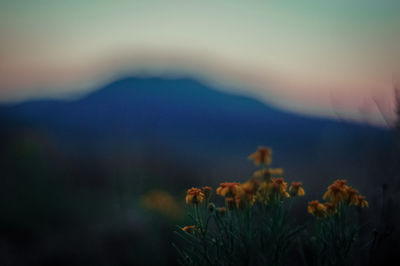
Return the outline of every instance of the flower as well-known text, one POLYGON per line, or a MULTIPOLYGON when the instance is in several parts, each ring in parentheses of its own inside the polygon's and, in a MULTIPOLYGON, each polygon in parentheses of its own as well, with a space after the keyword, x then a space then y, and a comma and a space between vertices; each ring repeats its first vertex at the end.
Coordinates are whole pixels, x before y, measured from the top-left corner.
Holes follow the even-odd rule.
POLYGON ((219 184, 221 186, 217 188, 216 193, 221 196, 226 197, 233 197, 242 192, 242 190, 240 186, 240 183, 234 182, 227 182, 219 184))
POLYGON ((326 217, 327 211, 327 207, 323 204, 318 201, 319 200, 315 200, 308 203, 308 213, 309 213, 317 217, 318 218, 322 218, 326 217))
POLYGON ((243 208, 245 204, 250 203, 251 200, 254 194, 252 192, 257 183, 255 180, 253 181, 249 181, 244 184, 242 184, 235 182, 229 182, 221 183, 219 188, 217 188, 216 193, 221 196, 225 197, 225 201, 228 209, 234 209, 235 207, 239 207, 243 208))
POLYGON ((279 168, 271 169, 272 168, 268 169, 264 169, 258 170, 254 172, 253 177, 258 178, 260 178, 266 181, 268 181, 270 180, 272 176, 279 176, 283 174, 283 169, 279 168))
POLYGON ((343 179, 339 179, 341 180, 336 180, 335 179, 334 184, 339 186, 341 187, 345 187, 347 183, 347 180, 343 179))
POLYGON ((292 182, 289 188, 289 191, 290 195, 294 196, 298 195, 296 196, 304 196, 305 194, 305 192, 303 188, 302 187, 302 183, 300 182, 292 182))
POLYGON ((267 147, 262 147, 260 146, 256 152, 252 154, 248 157, 249 160, 253 160, 255 165, 266 164, 270 164, 271 160, 271 149, 267 147))
POLYGON ((253 178, 240 185, 240 189, 242 190, 244 194, 250 195, 254 195, 257 191, 259 187, 260 183, 258 179, 259 178, 253 178))
POLYGON ((278 192, 283 196, 289 198, 290 196, 288 192, 286 191, 287 189, 287 183, 283 181, 285 180, 282 178, 272 178, 271 181, 270 186, 272 190, 278 192))
POLYGON ((186 204, 196 204, 200 203, 204 200, 205 196, 204 194, 200 189, 196 188, 192 187, 194 188, 188 189, 186 197, 186 204))
POLYGON ((323 195, 323 199, 326 200, 329 196, 330 201, 335 204, 339 203, 339 202, 344 200, 347 198, 347 194, 346 189, 347 191, 348 187, 346 184, 347 181, 345 180, 336 180, 334 183, 329 186, 327 192, 323 195))
POLYGON ((369 207, 369 205, 367 201, 366 200, 365 196, 359 195, 357 195, 357 200, 355 206, 360 206, 361 208, 368 207, 369 207))
POLYGON ((210 198, 212 191, 212 187, 208 186, 204 186, 203 188, 202 186, 202 192, 203 192, 205 196, 205 200, 206 199, 210 198))
POLYGON ((256 193, 259 187, 259 180, 254 178, 240 185, 240 193, 236 193, 235 198, 236 204, 238 208, 244 209, 244 207, 250 205, 251 207, 254 203, 256 199, 256 193))
POLYGON ((256 193, 256 201, 261 203, 263 204, 267 204, 269 200, 271 192, 270 187, 270 183, 266 182, 262 182, 259 187, 258 191, 256 193))
POLYGON ((351 205, 356 205, 358 200, 358 194, 359 196, 358 190, 354 189, 351 187, 346 187, 345 191, 346 195, 346 199, 348 204, 351 205))
POLYGON ((188 226, 185 226, 181 229, 184 231, 191 234, 194 232, 195 226, 196 225, 192 225, 188 226))

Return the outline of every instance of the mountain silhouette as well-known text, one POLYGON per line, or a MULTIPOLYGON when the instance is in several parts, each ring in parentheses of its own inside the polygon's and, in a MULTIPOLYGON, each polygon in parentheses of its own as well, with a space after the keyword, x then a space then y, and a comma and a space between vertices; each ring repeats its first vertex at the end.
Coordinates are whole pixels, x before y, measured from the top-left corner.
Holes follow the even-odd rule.
POLYGON ((178 164, 192 165, 198 167, 207 165, 213 169, 222 168, 230 174, 238 173, 234 170, 226 170, 235 166, 249 172, 251 164, 246 161, 247 156, 260 145, 272 146, 276 165, 288 168, 288 172, 305 177, 316 173, 299 169, 311 163, 320 165, 319 172, 323 174, 323 167, 328 167, 334 160, 337 164, 333 169, 331 175, 345 173, 351 175, 351 169, 355 169, 366 160, 365 150, 374 150, 390 144, 390 136, 387 130, 363 125, 322 118, 309 117, 277 109, 251 98, 222 92, 195 80, 184 78, 175 79, 130 77, 110 83, 80 99, 72 101, 50 100, 30 101, 0 108, 3 127, 20 127, 33 129, 44 134, 51 140, 58 151, 66 154, 71 153, 80 158, 119 156, 123 152, 134 158, 146 157, 157 162, 173 160, 178 164))

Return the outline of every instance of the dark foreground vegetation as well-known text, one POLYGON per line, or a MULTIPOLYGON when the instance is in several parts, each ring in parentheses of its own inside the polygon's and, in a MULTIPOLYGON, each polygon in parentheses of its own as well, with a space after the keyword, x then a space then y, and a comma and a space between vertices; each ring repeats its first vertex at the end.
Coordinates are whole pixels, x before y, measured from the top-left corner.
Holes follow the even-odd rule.
MULTIPOLYGON (((270 168, 283 167, 285 180, 301 182, 306 195, 283 199, 284 210, 289 207, 290 222, 295 224, 296 231, 290 241, 295 247, 302 238, 302 249, 288 249, 287 265, 316 265, 326 263, 313 260, 317 238, 313 238, 319 218, 307 212, 308 201, 318 200, 322 203, 323 192, 333 181, 345 179, 365 197, 370 207, 350 206, 351 220, 361 228, 357 229, 358 240, 349 253, 355 265, 391 265, 399 248, 400 196, 400 122, 388 129, 381 129, 366 125, 357 125, 347 122, 303 117, 271 108, 251 99, 223 94, 191 80, 129 79, 116 82, 78 101, 67 102, 47 101, 0 107, 0 265, 176 265, 180 255, 171 243, 180 249, 185 246, 174 232, 177 225, 196 225, 185 213, 184 190, 195 185, 201 187, 208 185, 218 189, 220 183, 232 180, 242 184, 252 178, 253 166, 244 159, 259 144, 270 146, 274 152, 270 168), (167 87, 170 93, 160 90, 167 87), (189 88, 193 95, 182 88, 189 88)), ((225 205, 225 197, 214 194, 213 201, 217 208, 225 205)), ((259 203, 254 203, 255 212, 275 212, 271 209, 263 210, 259 203)), ((212 231, 216 228, 215 221, 210 224, 212 231)), ((259 257, 260 263, 270 257, 259 257)), ((329 222, 320 226, 331 226, 329 222)))
POLYGON ((366 225, 360 211, 369 205, 365 197, 357 190, 348 185, 346 180, 336 180, 328 188, 322 198, 327 201, 323 204, 317 200, 308 202, 308 213, 316 217, 311 221, 301 224, 296 219, 296 213, 305 212, 305 207, 295 203, 297 198, 305 196, 305 191, 301 182, 291 182, 290 186, 284 181, 282 169, 268 168, 271 161, 271 149, 264 147, 260 147, 250 157, 260 169, 254 172, 253 177, 244 183, 232 182, 223 182, 216 190, 216 194, 225 198, 223 207, 217 207, 212 198, 213 190, 210 186, 187 189, 186 201, 189 216, 192 220, 192 224, 183 227, 176 232, 181 241, 180 245, 174 244, 180 256, 179 263, 183 265, 344 265, 365 264, 368 259, 365 255, 369 250, 373 242, 373 235, 369 235, 370 240, 360 239, 361 228, 366 225))

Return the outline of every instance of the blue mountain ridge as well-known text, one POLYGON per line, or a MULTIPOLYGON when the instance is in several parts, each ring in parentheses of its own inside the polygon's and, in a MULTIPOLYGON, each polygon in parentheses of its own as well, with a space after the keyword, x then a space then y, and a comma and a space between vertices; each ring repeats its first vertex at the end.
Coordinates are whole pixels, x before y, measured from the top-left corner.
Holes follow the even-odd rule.
POLYGON ((387 130, 329 119, 309 117, 273 108, 252 98, 221 92, 197 81, 187 78, 170 79, 162 78, 145 78, 129 77, 111 83, 78 100, 70 101, 50 100, 30 101, 10 106, 2 106, 0 110, 4 125, 12 123, 22 123, 46 133, 54 139, 59 150, 78 150, 82 153, 112 154, 121 150, 132 150, 139 154, 147 149, 157 153, 157 149, 163 150, 159 156, 176 156, 189 160, 201 159, 218 160, 235 156, 244 158, 259 145, 272 146, 277 160, 299 165, 304 165, 311 161, 325 164, 337 158, 348 164, 359 163, 363 160, 363 152, 367 149, 365 138, 372 139, 378 143, 374 146, 383 146, 389 144, 389 134, 387 130))

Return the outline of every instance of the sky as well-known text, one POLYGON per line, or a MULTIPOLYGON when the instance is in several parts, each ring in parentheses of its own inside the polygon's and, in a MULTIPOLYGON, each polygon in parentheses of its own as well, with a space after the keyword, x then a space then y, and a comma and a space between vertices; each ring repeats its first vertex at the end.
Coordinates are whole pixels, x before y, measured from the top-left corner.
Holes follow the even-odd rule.
POLYGON ((394 87, 400 80, 400 0, 338 0, 332 1, 314 0, 214 1, 174 0, 165 1, 91 0, 68 1, 48 0, 23 1, 17 0, 0 0, 0 102, 12 102, 40 98, 65 98, 78 97, 117 78, 134 75, 175 77, 186 76, 195 78, 232 93, 250 96, 275 106, 297 112, 320 116, 326 116, 384 125, 393 118, 394 87))

